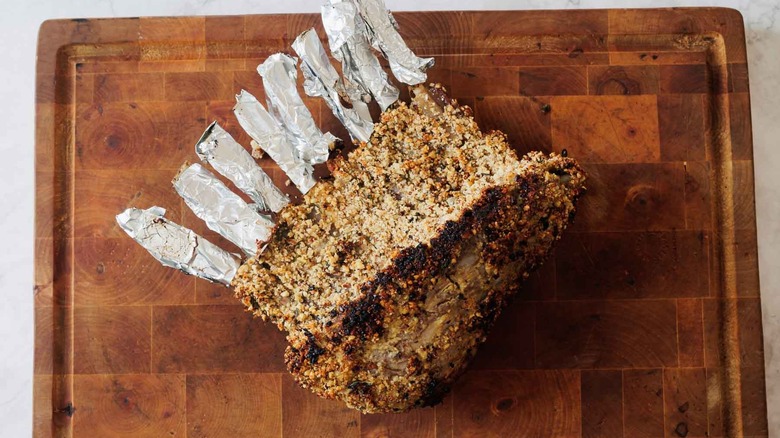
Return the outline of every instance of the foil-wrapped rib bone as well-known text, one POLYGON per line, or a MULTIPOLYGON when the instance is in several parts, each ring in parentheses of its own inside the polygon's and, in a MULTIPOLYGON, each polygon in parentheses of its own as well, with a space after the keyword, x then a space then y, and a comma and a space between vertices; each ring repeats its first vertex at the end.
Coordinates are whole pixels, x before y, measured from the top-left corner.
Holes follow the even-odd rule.
POLYGON ((205 222, 210 229, 218 233, 241 248, 249 256, 256 255, 258 248, 258 243, 268 241, 275 223, 261 215, 201 165, 196 163, 184 169, 175 177, 173 184, 175 189, 195 215, 205 222))
POLYGON ((291 135, 282 126, 265 108, 254 96, 243 89, 236 97, 236 104, 234 108, 234 113, 241 126, 253 140, 255 144, 272 158, 295 186, 305 195, 315 184, 312 166, 301 158, 291 139, 291 135))
POLYGON ((371 48, 369 41, 369 32, 365 22, 358 13, 355 5, 349 0, 331 0, 322 6, 321 11, 322 22, 327 35, 330 49, 334 57, 341 62, 343 75, 345 80, 357 85, 363 94, 362 98, 366 103, 372 95, 383 111, 399 99, 399 90, 388 81, 388 76, 371 48))
POLYGON ((425 82, 427 78, 425 71, 434 65, 434 58, 418 58, 406 44, 397 30, 397 23, 394 19, 382 0, 348 0, 355 4, 359 13, 367 25, 372 45, 385 56, 395 77, 401 82, 411 85, 415 85, 425 82))
POLYGON ((241 263, 238 257, 218 247, 189 229, 164 219, 165 209, 155 206, 148 209, 129 208, 115 217, 116 221, 127 234, 144 248, 162 264, 213 282, 229 285, 241 263))
POLYGON ((208 163, 221 174, 232 181, 237 187, 251 198, 259 210, 270 210, 274 212, 278 212, 289 203, 289 198, 282 193, 273 183, 271 179, 257 164, 251 155, 227 132, 214 121, 206 130, 196 145, 196 152, 201 160, 208 163))
POLYGON ((270 56, 256 69, 262 77, 269 111, 291 135, 292 140, 301 158, 306 162, 313 165, 323 163, 328 159, 330 149, 338 139, 329 132, 324 134, 316 125, 311 113, 305 105, 297 89, 297 59, 282 53, 278 53, 270 56))
POLYGON ((292 47, 301 59, 301 69, 305 79, 304 88, 308 96, 322 97, 335 116, 347 129, 352 139, 364 142, 368 141, 373 130, 373 122, 367 105, 362 99, 360 90, 356 85, 342 79, 330 62, 326 52, 315 30, 311 29, 299 35, 293 43, 292 47), (347 108, 341 101, 345 101, 352 106, 347 108))

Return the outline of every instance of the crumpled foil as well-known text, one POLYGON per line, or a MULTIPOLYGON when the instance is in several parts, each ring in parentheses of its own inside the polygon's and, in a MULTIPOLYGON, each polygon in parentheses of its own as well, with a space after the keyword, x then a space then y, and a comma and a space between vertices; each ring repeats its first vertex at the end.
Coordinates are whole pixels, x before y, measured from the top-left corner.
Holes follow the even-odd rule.
POLYGON ((165 209, 155 206, 148 209, 129 208, 115 217, 117 222, 125 232, 165 266, 171 267, 213 282, 229 285, 240 265, 240 261, 238 257, 220 248, 188 229, 164 218, 165 209))
POLYGON ((254 96, 243 89, 236 97, 237 102, 234 108, 234 113, 241 126, 260 148, 272 158, 295 186, 305 195, 315 184, 312 166, 301 159, 296 148, 290 139, 286 130, 282 126, 265 108, 254 96))
POLYGON ((324 163, 328 158, 330 148, 338 139, 329 132, 324 134, 316 125, 311 113, 305 105, 297 90, 297 59, 282 53, 277 53, 268 57, 257 69, 258 73, 262 76, 269 111, 290 134, 294 144, 301 158, 309 164, 315 164, 324 163))
POLYGON ((372 95, 383 111, 399 99, 399 90, 389 82, 387 74, 372 50, 369 41, 369 32, 364 20, 360 17, 354 4, 349 0, 331 0, 322 6, 321 11, 322 20, 328 39, 331 52, 335 58, 341 62, 343 75, 346 80, 358 86, 363 94, 362 100, 368 102, 372 95))
POLYGON ((249 256, 254 256, 258 249, 258 242, 265 242, 270 238, 274 223, 266 217, 261 215, 201 165, 196 163, 181 171, 173 181, 174 188, 197 217, 204 221, 210 229, 218 233, 241 248, 249 256))
POLYGON ((416 56, 403 40, 397 29, 397 23, 388 10, 382 0, 348 0, 355 4, 361 16, 365 21, 370 33, 370 39, 373 47, 380 51, 387 59, 394 75, 399 81, 411 85, 415 85, 425 82, 427 78, 425 71, 434 65, 434 58, 421 58, 416 56))
POLYGON ((274 212, 278 212, 289 203, 289 198, 285 195, 275 186, 270 178, 257 164, 250 154, 227 132, 214 121, 206 130, 196 145, 196 152, 200 159, 210 164, 221 174, 230 180, 253 200, 258 210, 270 210, 274 212))
POLYGON ((362 99, 360 90, 356 85, 342 80, 330 62, 326 52, 315 30, 311 29, 299 35, 291 46, 300 57, 302 62, 301 67, 305 80, 304 89, 308 96, 323 98, 333 113, 347 129, 353 140, 367 142, 371 135, 374 125, 367 105, 362 99), (351 108, 345 107, 341 101, 351 104, 351 108))

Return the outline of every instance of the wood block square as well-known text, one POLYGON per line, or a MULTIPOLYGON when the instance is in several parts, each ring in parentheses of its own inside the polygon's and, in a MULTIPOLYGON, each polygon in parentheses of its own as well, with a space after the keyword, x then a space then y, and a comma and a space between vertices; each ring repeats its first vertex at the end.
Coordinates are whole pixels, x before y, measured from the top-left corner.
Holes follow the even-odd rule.
POLYGON ((737 160, 753 160, 753 142, 751 124, 750 125, 751 118, 750 97, 748 93, 733 93, 728 96, 729 100, 729 122, 732 153, 732 159, 737 160))
POLYGON ((696 64, 692 65, 664 65, 660 67, 661 92, 667 94, 678 94, 707 93, 709 89, 707 66, 706 64, 696 64))
POLYGON ((747 367, 760 368, 764 363, 762 328, 762 315, 760 301, 756 298, 740 298, 737 302, 739 334, 740 366, 747 367))
POLYGON ((62 374, 69 373, 73 362, 70 347, 70 343, 67 338, 73 325, 72 308, 59 306, 44 307, 38 306, 35 310, 34 318, 35 330, 34 363, 33 371, 35 375, 56 374, 62 374))
POLYGON ((193 438, 239 437, 260 436, 277 437, 282 435, 282 399, 281 376, 277 374, 243 374, 211 375, 187 375, 186 388, 187 436, 193 438))
POLYGON ((518 69, 515 67, 457 67, 452 69, 450 84, 444 83, 445 87, 448 86, 453 95, 459 97, 494 96, 510 96, 517 95, 519 90, 518 85, 518 69))
MULTIPOLYGON (((561 36, 556 40, 564 40, 566 35, 574 35, 579 36, 580 41, 568 41, 560 47, 570 51, 580 48, 586 51, 604 51, 607 46, 606 36, 609 32, 609 23, 607 10, 594 10, 584 11, 562 10, 552 14, 542 11, 528 11, 522 20, 504 11, 482 11, 474 17, 474 29, 475 43, 487 46, 492 46, 508 48, 512 46, 512 37, 519 35, 530 35, 542 37, 552 35, 561 36)), ((519 45, 523 43, 518 41, 514 45, 519 45)), ((524 51, 532 51, 528 47, 524 51)), ((541 48, 547 48, 543 43, 541 48)), ((517 50, 517 46, 512 49, 517 50)))
POLYGON ((211 306, 165 306, 155 307, 153 314, 153 339, 152 364, 154 373, 198 373, 277 372, 284 371, 283 352, 286 345, 282 333, 273 325, 254 318, 241 307, 229 305, 225 306, 215 305, 211 306))
POLYGON ((75 240, 73 270, 76 305, 129 305, 194 303, 193 281, 194 277, 183 275, 180 271, 163 266, 143 248, 127 236, 119 237, 81 238, 75 240))
POLYGON ((534 304, 520 301, 513 303, 504 310, 496 323, 486 341, 480 348, 470 369, 481 370, 534 369, 534 304))
POLYGON ((113 374, 150 373, 151 351, 151 306, 91 307, 74 307, 73 314, 74 366, 74 374, 113 374))
POLYGON ((119 102, 124 101, 128 102, 141 101, 160 101, 164 100, 164 79, 162 73, 124 73, 122 74, 102 74, 96 75, 94 82, 94 92, 95 100, 101 102, 119 102))
POLYGON ((287 438, 322 436, 353 438, 360 436, 360 413, 347 407, 340 401, 323 399, 298 385, 290 374, 285 372, 282 376, 282 402, 283 436, 287 438))
POLYGON ((79 172, 76 179, 74 216, 76 225, 74 237, 127 237, 126 233, 120 228, 115 219, 116 215, 131 207, 145 209, 156 205, 166 209, 165 218, 180 224, 182 219, 181 211, 183 202, 173 188, 171 182, 177 173, 172 170, 155 171, 151 170, 136 171, 119 169, 109 170, 84 170, 79 172))
POLYGON ((472 371, 465 374, 453 388, 454 437, 503 437, 512 436, 520 430, 529 437, 552 436, 579 436, 581 432, 580 387, 579 372, 562 370, 540 371, 472 371))
POLYGON ((170 374, 164 375, 131 374, 127 375, 74 375, 74 398, 73 403, 77 413, 73 426, 73 435, 89 437, 127 436, 155 438, 173 436, 185 436, 185 428, 185 376, 170 374))
POLYGON ((664 372, 664 390, 665 436, 670 437, 688 436, 695 437, 707 437, 707 401, 706 374, 704 368, 666 368, 664 372))
POLYGON ((711 216, 711 204, 713 195, 710 186, 710 162, 684 162, 685 178, 685 201, 686 205, 685 210, 686 229, 693 230, 711 230, 713 226, 711 216))
POLYGON ((641 370, 623 370, 624 430, 624 437, 659 437, 664 436, 664 406, 663 371, 659 369, 641 370))
POLYGON ((638 301, 582 302, 549 302, 537 304, 536 327, 536 366, 542 368, 584 368, 588 369, 619 368, 642 368, 672 366, 677 364, 677 332, 675 302, 670 300, 644 300, 638 301))
POLYGON ((165 98, 169 101, 204 101, 225 100, 233 97, 236 90, 232 90, 233 78, 233 73, 229 71, 219 71, 215 72, 197 72, 169 73, 165 75, 165 98))
MULTIPOLYGON (((767 402, 765 384, 765 374, 763 366, 753 368, 747 367, 741 368, 741 400, 743 408, 742 413, 742 419, 743 433, 747 436, 767 436, 768 432, 768 427, 766 414, 767 410, 767 402)), ((772 407, 769 412, 774 412, 772 407)))
POLYGON ((760 293, 758 265, 757 240, 756 230, 737 230, 735 233, 735 265, 738 289, 737 293, 741 297, 758 297, 760 293))
POLYGON ((582 371, 581 378, 582 410, 582 438, 611 437, 618 437, 623 436, 623 403, 622 372, 618 370, 611 370, 607 371, 582 371))
POLYGON ((732 170, 733 174, 732 189, 734 207, 734 227, 738 230, 756 230, 756 217, 754 171, 753 161, 740 160, 732 162, 732 170))
POLYGON ((706 144, 705 132, 704 96, 699 94, 658 95, 658 115, 661 150, 661 158, 666 161, 679 161, 704 160, 706 144))
POLYGON ((71 237, 72 227, 69 215, 71 207, 70 202, 73 188, 71 182, 72 174, 63 172, 36 172, 36 184, 40 186, 35 195, 35 237, 49 239, 55 238, 59 239, 71 237))
POLYGON ((144 17, 140 19, 139 38, 141 42, 171 41, 190 42, 205 41, 205 17, 192 17, 144 17))
POLYGON ((576 217, 573 229, 579 231, 666 230, 681 229, 685 227, 685 179, 683 163, 613 164, 597 164, 585 163, 583 167, 588 177, 587 183, 588 193, 578 201, 576 217))
POLYGON ((704 350, 703 305, 701 299, 679 299, 677 302, 677 325, 679 348, 679 365, 682 367, 698 367, 704 365, 704 350))
POLYGON ((521 95, 530 96, 575 95, 583 95, 588 94, 588 84, 586 67, 582 66, 558 66, 554 67, 521 67, 519 70, 519 91, 521 95))
POLYGON ((194 143, 206 128, 205 117, 205 105, 195 103, 140 102, 138 103, 114 103, 79 106, 77 110, 75 139, 76 153, 75 169, 161 169, 178 170, 185 160, 193 160, 194 143))
POLYGON ((729 311, 728 307, 737 306, 736 300, 713 299, 703 299, 703 306, 704 336, 704 348, 705 366, 709 368, 715 368, 723 366, 723 357, 724 351, 721 349, 724 344, 722 323, 724 320, 724 314, 729 311))
POLYGON ((403 413, 374 414, 362 415, 360 418, 360 427, 361 437, 370 437, 374 438, 387 437, 404 436, 426 438, 434 438, 437 433, 437 426, 435 420, 435 413, 434 408, 422 408, 403 413))
POLYGON ((749 93, 749 86, 748 67, 746 63, 728 63, 729 91, 735 93, 749 93))
POLYGON ((483 132, 498 130, 508 135, 508 142, 518 154, 523 154, 531 151, 540 150, 547 152, 552 151, 551 126, 551 115, 544 110, 549 103, 549 98, 540 97, 508 96, 495 97, 491 96, 476 101, 476 121, 483 132))
POLYGON ((553 97, 551 103, 553 147, 555 151, 568 150, 570 156, 584 162, 611 163, 642 162, 654 162, 659 160, 660 154, 656 100, 656 96, 606 96, 572 97, 553 97))
POLYGON ((661 232, 570 233, 561 240, 556 251, 557 295, 559 299, 704 297, 709 294, 709 275, 691 275, 690 273, 707 273, 709 268, 709 237, 705 232, 682 231, 661 232))
POLYGON ((645 66, 596 65, 588 67, 588 93, 592 95, 627 95, 658 94, 659 90, 659 71, 657 66, 649 65, 645 66))

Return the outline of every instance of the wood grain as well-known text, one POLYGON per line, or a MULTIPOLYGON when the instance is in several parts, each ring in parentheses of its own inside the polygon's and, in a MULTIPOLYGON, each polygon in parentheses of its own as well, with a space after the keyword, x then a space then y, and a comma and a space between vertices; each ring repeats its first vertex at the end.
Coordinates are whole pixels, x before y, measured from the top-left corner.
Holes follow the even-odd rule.
POLYGON ((468 372, 458 383, 455 388, 454 408, 454 437, 482 436, 491 437, 519 436, 524 437, 551 436, 578 436, 580 432, 580 390, 579 373, 574 371, 557 370, 553 371, 514 371, 468 372))
POLYGON ((280 436, 282 432, 282 397, 281 376, 277 374, 235 374, 217 375, 207 374, 205 375, 189 375, 186 382, 187 414, 187 436, 195 438, 218 437, 266 436, 280 436))
POLYGON ((284 370, 283 359, 284 339, 275 327, 260 323, 242 308, 237 306, 159 306, 154 309, 152 324, 153 347, 152 358, 152 369, 159 373, 198 373, 279 372, 284 370))
POLYGON ((624 434, 627 437, 657 437, 664 436, 664 420, 663 416, 664 406, 663 372, 659 369, 644 370, 640 369, 633 369, 623 371, 624 434))
POLYGON ((347 437, 360 437, 360 414, 356 411, 350 409, 337 401, 321 399, 298 385, 291 376, 285 373, 282 377, 283 398, 282 402, 283 436, 288 437, 330 436, 347 437))
POLYGON ((616 301, 607 303, 573 302, 539 303, 536 318, 540 321, 566 321, 566 324, 539 324, 536 330, 536 365, 540 368, 645 368, 677 365, 676 318, 674 303, 667 300, 659 301, 646 300, 639 302, 616 301))
POLYGON ((623 436, 623 379, 622 372, 618 370, 610 370, 608 371, 583 371, 581 375, 582 386, 581 390, 582 396, 582 438, 609 437, 623 436))
MULTIPOLYGON (((298 32, 313 26, 323 35, 318 14, 46 21, 41 27, 36 69, 36 159, 34 429, 35 437, 172 436, 517 437, 767 436, 756 231, 750 99, 743 23, 738 12, 714 7, 637 10, 500 11, 396 13, 401 33, 417 53, 437 58, 428 80, 442 82, 462 104, 470 105, 482 130, 502 130, 518 154, 535 150, 564 152, 581 162, 591 178, 574 223, 545 265, 533 274, 504 313, 470 369, 440 405, 399 415, 362 415, 299 387, 284 369, 282 332, 246 314, 229 289, 201 281, 161 266, 116 227, 114 215, 128 207, 166 206, 169 216, 229 250, 237 250, 191 214, 171 189, 170 180, 185 160, 194 161, 193 145, 209 122, 216 119, 246 148, 250 140, 231 115, 235 94, 243 88, 265 100, 256 66, 273 53, 287 50, 298 32)), ((319 99, 304 98, 321 128, 347 139, 347 133, 319 99)), ((266 158, 258 162, 280 185, 287 179, 275 164, 266 158)))
POLYGON ((656 96, 591 96, 587 97, 559 96, 551 99, 552 131, 554 150, 559 151, 566 149, 569 155, 583 162, 610 163, 654 162, 659 160, 660 152, 658 122, 655 116, 656 96))
POLYGON ((74 398, 79 420, 74 421, 73 436, 127 436, 140 437, 185 436, 185 379, 184 375, 166 374, 129 374, 125 375, 78 375, 74 377, 74 398))

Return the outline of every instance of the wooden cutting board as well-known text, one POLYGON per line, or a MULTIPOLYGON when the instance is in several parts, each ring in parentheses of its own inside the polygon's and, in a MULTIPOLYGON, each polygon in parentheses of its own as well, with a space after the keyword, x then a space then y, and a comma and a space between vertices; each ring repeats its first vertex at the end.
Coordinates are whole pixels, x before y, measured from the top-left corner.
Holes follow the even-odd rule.
MULTIPOLYGON (((268 54, 287 49, 295 35, 311 26, 320 27, 318 15, 285 15, 49 21, 41 27, 37 60, 35 351, 34 436, 231 437, 387 437, 642 437, 767 436, 748 79, 742 16, 727 9, 624 10, 397 13, 402 34, 418 53, 437 57, 430 79, 443 82, 461 102, 471 105, 482 128, 506 131, 517 150, 566 151, 589 171, 589 192, 581 201, 577 218, 551 258, 506 311, 472 367, 441 406, 395 415, 361 415, 334 402, 319 399, 296 386, 283 365, 284 337, 272 326, 250 318, 228 290, 162 267, 118 228, 113 216, 127 207, 164 206, 170 217, 225 245, 194 218, 171 188, 170 181, 184 160, 196 160, 193 145, 209 122, 216 118, 247 147, 249 141, 232 116, 233 95, 242 88, 263 93, 255 68, 268 54)), ((306 101, 324 128, 345 135, 325 106, 313 99, 306 101)), ((278 182, 284 179, 273 163, 261 162, 278 182)))

